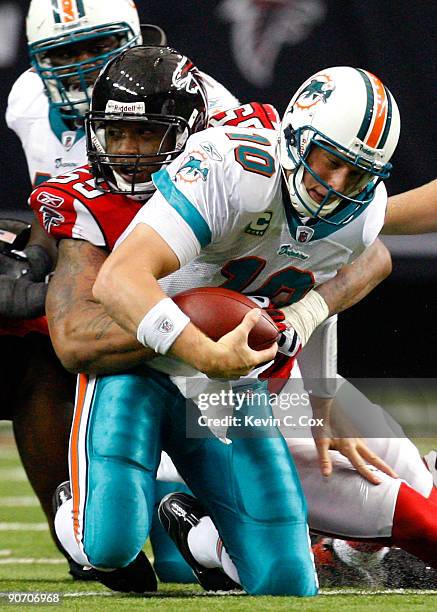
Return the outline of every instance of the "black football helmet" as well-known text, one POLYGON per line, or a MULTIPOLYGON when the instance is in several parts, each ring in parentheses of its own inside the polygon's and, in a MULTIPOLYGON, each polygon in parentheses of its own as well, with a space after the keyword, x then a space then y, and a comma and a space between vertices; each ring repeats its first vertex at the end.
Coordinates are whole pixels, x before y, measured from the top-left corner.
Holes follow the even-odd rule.
POLYGON ((198 70, 188 58, 170 47, 156 46, 137 46, 127 50, 109 62, 101 72, 94 85, 90 112, 86 115, 87 152, 96 184, 103 191, 134 196, 145 196, 154 190, 151 180, 136 180, 141 173, 158 170, 162 165, 170 163, 184 148, 187 140, 191 134, 206 128, 207 124, 207 96, 198 70), (119 127, 122 121, 125 126, 131 124, 149 130, 158 130, 163 133, 158 149, 152 154, 116 154, 107 152, 107 131, 119 127), (130 181, 124 179, 122 175, 128 174, 130 181))

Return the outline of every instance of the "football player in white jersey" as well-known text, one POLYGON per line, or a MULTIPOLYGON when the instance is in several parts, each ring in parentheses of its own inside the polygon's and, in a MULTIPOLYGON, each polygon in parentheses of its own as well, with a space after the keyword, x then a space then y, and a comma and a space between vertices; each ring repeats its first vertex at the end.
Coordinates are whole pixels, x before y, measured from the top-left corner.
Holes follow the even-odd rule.
MULTIPOLYGON (((323 70, 307 80, 297 92, 285 114, 281 129, 279 153, 271 133, 223 130, 205 132, 191 138, 184 155, 152 178, 159 192, 138 214, 124 235, 125 239, 104 264, 93 291, 118 323, 157 353, 169 353, 211 377, 234 377, 248 372, 263 360, 245 345, 246 333, 255 320, 247 320, 216 345, 195 328, 166 295, 188 286, 221 284, 225 265, 226 287, 269 297, 286 312, 286 318, 304 340, 325 306, 313 286, 332 276, 341 265, 351 261, 375 239, 383 224, 387 197, 380 180, 389 175, 389 160, 398 140, 399 126, 397 107, 390 93, 373 74, 345 67, 323 70), (268 228, 257 239, 245 230, 268 213, 268 228), (291 292, 286 289, 293 286, 295 299, 309 291, 300 303, 286 307, 291 292), (173 322, 165 340, 161 339, 159 321, 173 322), (299 258, 299 268, 284 265, 288 258, 299 258), (155 279, 171 274, 159 286, 155 279)), ((377 474, 385 526, 372 524, 373 537, 385 538, 436 566, 435 545, 437 535, 433 499, 427 499, 392 475, 377 474), (421 508, 423 524, 416 525, 414 506, 421 508)), ((198 526, 204 540, 201 515, 193 518, 193 508, 177 495, 163 504, 162 514, 172 532, 176 514, 183 518, 178 522, 198 526)), ((197 559, 210 567, 222 566, 218 555, 212 552, 197 559)), ((212 512, 228 547, 234 545, 223 520, 212 512)), ((148 365, 163 370, 166 357, 159 357, 148 365)), ((196 485, 183 463, 180 470, 196 490, 196 485)), ((110 168, 109 142, 101 153, 110 168)), ((118 150, 115 145, 113 153, 128 155, 128 148, 118 150)), ((178 385, 177 368, 172 379, 178 385)), ((235 581, 239 573, 229 573, 235 581)))
MULTIPOLYGON (((91 78, 95 76, 95 63, 87 64, 87 60, 98 54, 103 62, 114 52, 114 34, 124 47, 137 40, 138 29, 135 18, 130 9, 124 6, 123 22, 118 29, 113 23, 108 31, 100 30, 99 38, 94 37, 90 28, 81 28, 82 48, 73 54, 71 44, 73 33, 77 37, 78 28, 73 19, 72 25, 68 27, 69 36, 55 36, 52 41, 42 39, 50 39, 50 11, 48 6, 34 0, 31 4, 29 15, 28 30, 33 62, 37 72, 28 71, 18 80, 11 93, 8 111, 8 123, 19 134, 24 146, 32 179, 37 183, 51 175, 83 163, 83 137, 81 118, 88 102, 91 78), (48 17, 37 30, 34 26, 36 19, 41 13, 48 17), (64 74, 66 61, 72 64, 68 75, 64 74), (42 86, 43 80, 46 85, 46 93, 42 86), (29 97, 29 92, 35 95, 29 97)), ((213 93, 208 96, 217 110, 235 105, 236 99, 204 74, 204 81, 213 93)), ((93 24, 98 25, 105 20, 107 10, 111 10, 112 21, 119 6, 117 2, 109 8, 99 4, 84 2, 84 10, 88 11, 87 17, 89 26, 91 13, 93 24)), ((65 25, 71 17, 67 11, 60 11, 59 21, 65 25)), ((71 12, 80 18, 81 7, 72 4, 71 12)))
MULTIPOLYGON (((83 125, 83 119, 88 107, 93 83, 101 67, 110 59, 125 49, 142 43, 144 35, 149 44, 165 44, 165 35, 158 27, 149 25, 141 26, 134 3, 130 0, 114 0, 108 3, 97 0, 73 0, 67 3, 60 0, 32 0, 27 17, 26 31, 32 67, 24 72, 16 81, 9 95, 6 119, 8 126, 15 131, 21 140, 26 157, 32 184, 37 185, 47 179, 82 165, 86 160, 86 150, 83 125)), ((232 94, 208 75, 203 75, 211 106, 218 111, 238 106, 238 102, 232 94)))

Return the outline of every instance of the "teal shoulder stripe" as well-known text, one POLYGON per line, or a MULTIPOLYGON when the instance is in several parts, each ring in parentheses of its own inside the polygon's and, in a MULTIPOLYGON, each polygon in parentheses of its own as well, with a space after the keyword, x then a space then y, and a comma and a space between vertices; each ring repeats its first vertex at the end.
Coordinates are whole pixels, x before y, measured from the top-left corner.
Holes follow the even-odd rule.
POLYGON ((365 114, 357 136, 357 138, 363 141, 365 138, 370 126, 374 110, 374 95, 372 86, 370 80, 365 72, 361 69, 357 69, 361 75, 364 81, 366 87, 367 95, 367 101, 365 114))
POLYGON ((210 243, 212 238, 210 228, 202 216, 184 194, 179 190, 171 179, 167 170, 163 168, 151 176, 154 184, 170 205, 176 210, 192 229, 202 247, 206 246, 210 243))

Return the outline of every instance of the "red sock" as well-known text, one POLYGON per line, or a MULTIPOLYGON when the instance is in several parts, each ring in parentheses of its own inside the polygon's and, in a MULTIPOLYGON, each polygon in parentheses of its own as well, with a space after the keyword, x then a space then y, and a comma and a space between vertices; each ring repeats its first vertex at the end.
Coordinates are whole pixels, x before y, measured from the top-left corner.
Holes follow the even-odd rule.
POLYGON ((378 551, 385 547, 383 545, 374 543, 362 542, 347 540, 347 544, 352 548, 361 552, 369 553, 373 553, 378 551))
POLYGON ((399 490, 393 520, 392 543, 421 559, 428 564, 437 569, 437 510, 436 505, 403 482, 399 490))

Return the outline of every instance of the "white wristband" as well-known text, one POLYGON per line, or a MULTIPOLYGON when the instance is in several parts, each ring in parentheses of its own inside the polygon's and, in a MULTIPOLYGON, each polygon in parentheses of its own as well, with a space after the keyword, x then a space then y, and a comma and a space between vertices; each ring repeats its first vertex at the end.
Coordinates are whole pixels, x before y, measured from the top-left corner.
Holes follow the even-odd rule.
POLYGON ((284 313, 286 322, 297 332, 301 339, 302 347, 304 346, 317 326, 325 320, 329 315, 329 309, 327 304, 323 297, 315 290, 311 290, 300 301, 296 303, 281 309, 284 313))
POLYGON ((162 354, 166 354, 172 345, 191 320, 182 311, 171 298, 164 298, 149 310, 139 324, 137 331, 137 338, 140 343, 152 349, 156 352, 162 354))

